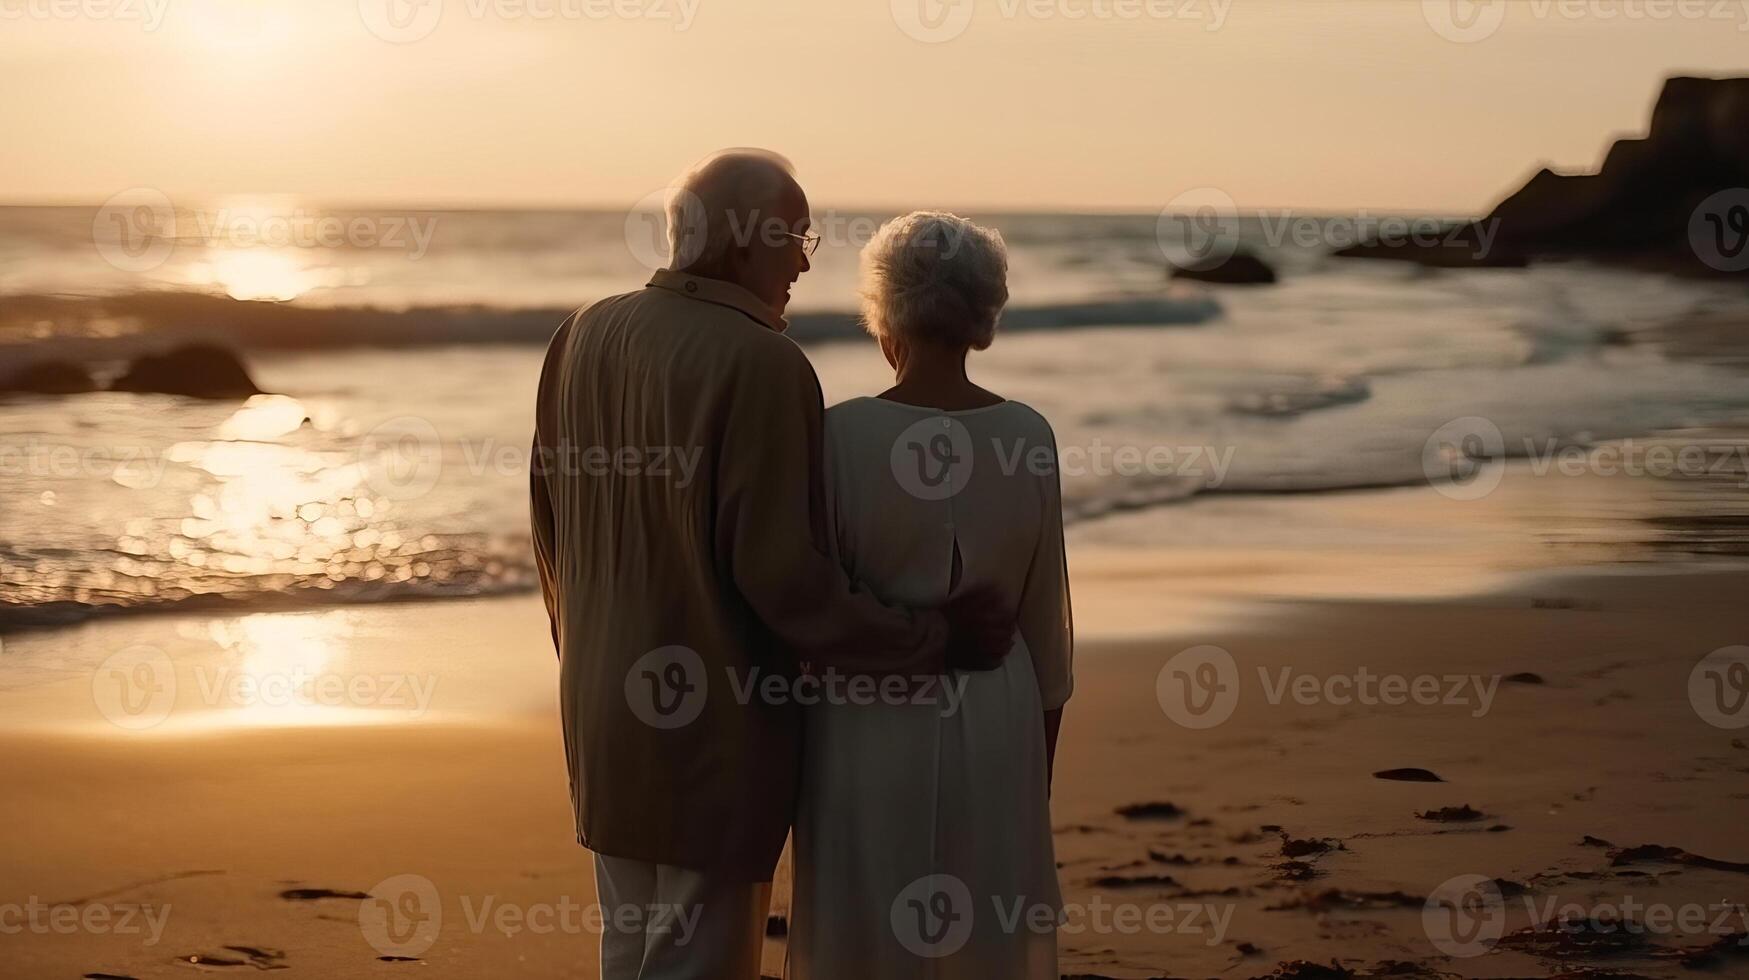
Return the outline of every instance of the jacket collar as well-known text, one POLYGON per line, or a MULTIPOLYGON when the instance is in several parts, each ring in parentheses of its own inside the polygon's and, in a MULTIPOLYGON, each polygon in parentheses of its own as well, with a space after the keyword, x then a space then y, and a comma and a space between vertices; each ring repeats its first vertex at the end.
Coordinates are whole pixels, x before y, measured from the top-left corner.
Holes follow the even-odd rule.
POLYGON ((773 311, 769 306, 743 287, 726 281, 664 269, 656 271, 647 286, 672 291, 688 298, 723 306, 738 310, 780 334, 788 328, 787 320, 773 311))

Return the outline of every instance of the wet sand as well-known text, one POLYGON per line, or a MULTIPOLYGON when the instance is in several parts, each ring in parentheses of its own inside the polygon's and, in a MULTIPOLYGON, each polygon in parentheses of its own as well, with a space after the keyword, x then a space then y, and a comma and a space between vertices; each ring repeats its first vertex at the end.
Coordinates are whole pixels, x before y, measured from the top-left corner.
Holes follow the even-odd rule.
MULTIPOLYGON (((1068 919, 1060 939, 1064 974, 1117 977, 1314 976, 1302 962, 1340 965, 1358 974, 1500 976, 1690 976, 1676 955, 1745 931, 1749 854, 1749 732, 1707 724, 1689 697, 1690 674, 1709 651, 1746 642, 1745 574, 1611 574, 1517 579, 1511 587, 1454 598, 1235 602, 1181 630, 1116 630, 1081 643, 1052 804, 1068 919), (1460 957, 1430 937, 1425 903, 1446 881, 1471 875, 1506 881, 1499 941, 1460 957), (1545 910, 1719 906, 1735 911, 1618 942, 1530 921, 1545 910), (1216 655, 1182 650, 1213 646, 1229 654, 1236 700, 1226 721, 1206 728, 1167 676, 1216 655), (1388 677, 1402 678, 1405 704, 1331 702, 1385 693, 1388 677), (1422 769, 1441 783, 1377 778, 1374 773, 1422 769), (1415 704, 1414 683, 1436 676, 1438 697, 1415 704)), ((9 977, 176 977, 192 968, 243 975, 278 967, 321 977, 594 977, 591 861, 573 842, 551 687, 555 676, 537 599, 525 597, 209 620, 158 616, 8 638, 6 654, 37 672, 4 691, 4 895, 21 927, 0 938, 9 977), (254 669, 317 658, 348 676, 416 678, 446 663, 423 709, 376 689, 371 709, 213 705, 189 666, 229 656, 254 669), (131 732, 106 720, 87 665, 96 653, 140 644, 172 650, 179 698, 162 724, 131 732), (31 899, 48 909, 20 920, 31 899)), ((1102 576, 1079 555, 1082 595, 1102 576)), ((781 938, 768 945, 768 973, 781 969, 781 938)))

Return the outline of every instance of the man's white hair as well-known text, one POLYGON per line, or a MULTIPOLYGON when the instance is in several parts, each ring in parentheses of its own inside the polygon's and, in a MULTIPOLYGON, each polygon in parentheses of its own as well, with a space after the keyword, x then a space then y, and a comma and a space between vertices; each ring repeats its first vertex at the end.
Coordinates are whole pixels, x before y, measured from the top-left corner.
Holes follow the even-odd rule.
POLYGON ((861 254, 863 325, 877 339, 889 337, 913 343, 925 342, 983 350, 992 342, 1000 312, 1009 297, 1006 285, 1007 253, 1000 233, 946 212, 918 211, 884 223, 861 254))
POLYGON ((677 178, 670 186, 665 207, 670 256, 669 267, 677 271, 710 265, 720 259, 733 245, 750 243, 760 223, 770 219, 783 192, 795 183, 793 166, 780 154, 757 148, 732 148, 711 154, 677 178))

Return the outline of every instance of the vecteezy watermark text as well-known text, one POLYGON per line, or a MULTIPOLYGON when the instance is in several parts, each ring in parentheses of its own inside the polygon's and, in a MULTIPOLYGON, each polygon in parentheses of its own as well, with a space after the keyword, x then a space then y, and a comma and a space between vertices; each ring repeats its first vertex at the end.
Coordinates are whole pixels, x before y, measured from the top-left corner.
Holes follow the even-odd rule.
POLYGON ((132 188, 109 197, 93 217, 92 240, 101 257, 113 266, 127 272, 145 273, 165 264, 181 245, 230 251, 260 247, 270 249, 346 249, 399 251, 412 262, 424 258, 434 238, 439 216, 416 214, 337 214, 297 208, 284 211, 222 208, 206 210, 181 207, 156 188, 132 188))
MULTIPOLYGON (((723 690, 741 707, 757 703, 768 706, 925 706, 937 708, 941 718, 951 718, 958 712, 970 680, 968 675, 875 676, 845 673, 831 667, 817 671, 805 662, 796 674, 761 669, 723 666, 723 690)), ((635 717, 652 727, 669 731, 689 725, 702 714, 712 691, 712 675, 697 651, 688 646, 675 644, 652 649, 635 660, 625 675, 624 694, 635 717)))
POLYGON ((1656 23, 1683 20, 1735 23, 1739 31, 1749 30, 1749 0, 1422 0, 1422 11, 1428 25, 1444 39, 1460 43, 1476 43, 1492 37, 1511 19, 1546 20, 1590 20, 1633 23, 1656 23))
POLYGON ((964 34, 981 8, 1005 20, 1027 19, 1045 21, 1137 23, 1147 21, 1194 23, 1209 33, 1223 28, 1235 0, 890 0, 892 18, 903 34, 923 43, 944 43, 964 34))
POLYGON ((1548 437, 1525 437, 1510 447, 1499 426, 1484 416, 1467 416, 1446 422, 1433 431, 1422 446, 1423 475, 1442 495, 1461 500, 1475 500, 1491 494, 1503 480, 1506 459, 1514 457, 1525 460, 1533 476, 1624 476, 1660 478, 1733 478, 1738 489, 1749 489, 1749 440, 1698 441, 1675 444, 1669 439, 1639 440, 1632 437, 1589 445, 1548 437))
POLYGON ((1364 209, 1352 215, 1307 214, 1288 209, 1265 209, 1241 212, 1233 198, 1218 187, 1199 187, 1177 194, 1160 212, 1156 220, 1156 240, 1164 256, 1176 266, 1194 270, 1217 267, 1237 252, 1243 223, 1254 225, 1258 243, 1266 248, 1343 249, 1365 244, 1383 247, 1421 250, 1444 248, 1480 261, 1492 254, 1499 227, 1498 220, 1456 221, 1445 218, 1372 212, 1364 209))
POLYGON ((169 718, 180 705, 216 709, 367 708, 405 711, 415 719, 429 712, 437 683, 437 676, 393 673, 342 673, 295 666, 285 670, 240 669, 224 665, 197 664, 188 669, 195 683, 189 688, 166 653, 155 647, 139 645, 118 650, 98 665, 91 678, 93 702, 103 716, 117 726, 134 732, 154 728, 169 718), (192 693, 192 699, 178 696, 192 693))
POLYGON ((143 936, 140 943, 145 947, 159 944, 172 909, 171 904, 46 903, 34 895, 20 903, 0 903, 0 936, 37 935, 102 935, 143 936))
POLYGON ((699 445, 617 445, 562 443, 532 448, 523 443, 504 443, 495 439, 446 441, 430 420, 416 416, 400 416, 380 422, 363 436, 357 446, 358 464, 363 467, 365 483, 375 492, 395 501, 422 497, 438 484, 446 469, 458 467, 472 478, 489 474, 505 476, 532 474, 601 479, 610 478, 648 479, 667 482, 679 489, 690 487, 699 474, 705 449, 699 445))
POLYGON ((677 33, 689 30, 703 0, 357 0, 361 20, 370 34, 390 43, 405 44, 425 39, 437 29, 448 10, 456 10, 474 22, 492 19, 500 21, 569 22, 642 21, 670 24, 677 33))
POLYGON ((1635 936, 1740 937, 1738 945, 1749 951, 1749 907, 1738 901, 1727 900, 1705 903, 1674 903, 1642 900, 1630 894, 1618 897, 1588 895, 1582 902, 1565 899, 1559 895, 1524 892, 1509 899, 1500 881, 1476 873, 1447 879, 1430 894, 1423 907, 1423 931, 1440 953, 1461 959, 1482 956, 1504 945, 1534 949, 1543 942, 1558 941, 1563 935, 1580 936, 1590 940, 1635 936), (1509 934, 1507 925, 1515 920, 1525 923, 1521 929, 1509 934))
POLYGON ((156 31, 162 24, 171 0, 0 0, 0 21, 10 20, 65 21, 84 20, 130 22, 138 21, 146 32, 156 31))
MULTIPOLYGON (((1042 440, 992 438, 984 459, 993 461, 998 472, 1007 478, 1023 473, 1038 477, 1078 478, 1145 477, 1197 480, 1209 487, 1221 486, 1229 472, 1237 447, 1112 443, 1096 437, 1087 442, 1059 445, 1042 440)), ((906 427, 894 440, 888 461, 895 480, 912 496, 926 500, 939 500, 954 496, 968 486, 977 468, 978 444, 963 421, 946 415, 921 419, 906 427)))
MULTIPOLYGON (((1313 673, 1286 666, 1276 669, 1256 667, 1257 684, 1267 704, 1334 705, 1452 707, 1467 710, 1472 718, 1483 718, 1490 710, 1502 679, 1499 675, 1467 674, 1429 674, 1407 675, 1376 671, 1364 666, 1351 671, 1313 673)), ((1181 650, 1163 666, 1156 677, 1156 695, 1163 712, 1179 726, 1194 729, 1214 728, 1231 718, 1241 699, 1244 676, 1234 655, 1219 646, 1203 645, 1181 650)))
POLYGON ((914 880, 896 895, 889 909, 889 923, 897 940, 912 954, 929 960, 952 956, 963 948, 980 920, 1004 934, 1129 935, 1149 934, 1195 936, 1211 948, 1224 942, 1236 906, 1193 902, 1146 903, 1112 902, 1095 892, 1087 901, 1057 905, 1018 895, 987 895, 975 898, 965 881, 951 874, 928 874, 914 880))
MULTIPOLYGON (((509 939, 522 935, 600 935, 606 932, 671 934, 673 946, 686 947, 696 936, 703 906, 678 903, 649 904, 582 902, 566 894, 535 902, 506 900, 496 895, 455 895, 466 933, 477 936, 492 932, 509 939)), ((441 938, 445 921, 455 922, 453 915, 446 915, 444 895, 430 878, 417 874, 398 874, 374 885, 359 907, 359 924, 366 941, 383 956, 415 958, 427 953, 441 938)))

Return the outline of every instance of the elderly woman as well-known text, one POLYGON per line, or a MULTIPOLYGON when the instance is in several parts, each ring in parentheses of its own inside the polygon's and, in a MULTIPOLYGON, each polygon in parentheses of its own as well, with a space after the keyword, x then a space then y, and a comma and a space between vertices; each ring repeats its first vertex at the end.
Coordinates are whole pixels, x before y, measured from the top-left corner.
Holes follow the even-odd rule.
POLYGON ((989 347, 1006 294, 1006 252, 999 234, 947 213, 918 211, 884 225, 862 255, 865 324, 896 373, 896 384, 878 397, 852 399, 829 410, 825 422, 834 548, 851 577, 891 604, 934 607, 966 588, 994 587, 1017 611, 1013 652, 995 672, 955 674, 902 690, 889 684, 824 685, 821 703, 809 710, 795 842, 795 901, 791 939, 793 976, 802 980, 911 977, 1055 979, 1057 972, 1055 934, 1060 908, 1048 806, 1050 770, 1061 709, 1070 695, 1072 639, 1054 435, 1037 411, 972 384, 965 371, 967 353, 989 347))

